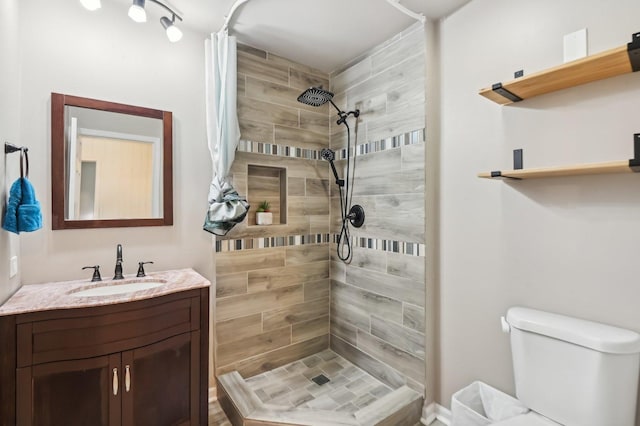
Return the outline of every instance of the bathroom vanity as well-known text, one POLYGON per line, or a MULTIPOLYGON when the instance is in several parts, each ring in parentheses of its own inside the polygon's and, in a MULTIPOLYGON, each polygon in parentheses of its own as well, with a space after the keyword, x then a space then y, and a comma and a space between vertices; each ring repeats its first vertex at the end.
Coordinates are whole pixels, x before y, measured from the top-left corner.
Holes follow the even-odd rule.
POLYGON ((0 308, 0 333, 2 344, 0 359, 0 425, 203 425, 207 425, 209 281, 190 269, 151 274, 147 277, 95 283, 79 281, 24 286, 0 308), (109 286, 145 284, 155 283, 152 288, 95 296, 86 296, 94 288, 109 286))

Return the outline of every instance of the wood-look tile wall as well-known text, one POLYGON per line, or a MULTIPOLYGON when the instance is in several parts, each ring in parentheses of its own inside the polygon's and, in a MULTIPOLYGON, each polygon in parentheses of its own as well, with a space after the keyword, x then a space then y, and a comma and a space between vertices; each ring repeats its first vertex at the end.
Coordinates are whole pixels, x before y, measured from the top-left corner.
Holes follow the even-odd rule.
MULTIPOLYGON (((420 391, 425 389, 425 257, 355 247, 352 262, 347 265, 338 260, 332 244, 331 279, 331 348, 392 387, 406 384, 420 391)), ((331 75, 331 86, 340 105, 348 110, 361 109, 358 143, 376 141, 425 128, 425 38, 423 26, 416 25, 363 56, 346 68, 331 75)), ((425 244, 425 143, 417 143, 357 157, 353 202, 364 207, 367 217, 362 228, 352 230, 352 236, 420 243, 425 244)), ((331 148, 343 148, 346 143, 345 128, 331 123, 331 148)), ((339 200, 334 196, 331 209, 332 231, 340 225, 339 200)))
MULTIPOLYGON (((215 317, 216 359, 216 375, 237 369, 245 378, 326 349, 329 345, 329 325, 330 261, 328 244, 297 246, 246 250, 216 253, 216 312, 215 317)), ((238 113, 242 138, 246 140, 310 149, 320 149, 329 146, 329 111, 327 107, 315 108, 297 102, 297 96, 308 87, 321 85, 328 87, 328 75, 263 51, 238 45, 238 113)), ((329 169, 326 162, 253 153, 238 152, 231 169, 233 184, 241 195, 250 195, 250 217, 227 234, 224 238, 231 239, 318 234, 327 234, 329 230, 329 169), (270 201, 278 218, 286 218, 286 222, 267 226, 256 226, 254 217, 258 202, 264 199, 270 201), (286 181, 281 187, 277 176, 248 170, 250 165, 286 169, 286 181), (284 197, 284 203, 278 203, 278 197, 284 197)))

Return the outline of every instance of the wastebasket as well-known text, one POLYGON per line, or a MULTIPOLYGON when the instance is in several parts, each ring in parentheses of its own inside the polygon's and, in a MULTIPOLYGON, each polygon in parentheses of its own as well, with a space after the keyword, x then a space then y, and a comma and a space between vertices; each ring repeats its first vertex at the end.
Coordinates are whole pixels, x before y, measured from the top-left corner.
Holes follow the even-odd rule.
POLYGON ((452 400, 451 404, 452 412, 452 421, 451 426, 481 426, 490 425, 496 422, 508 419, 517 415, 524 414, 530 411, 520 401, 480 381, 475 381, 468 386, 458 391, 452 395, 452 400))

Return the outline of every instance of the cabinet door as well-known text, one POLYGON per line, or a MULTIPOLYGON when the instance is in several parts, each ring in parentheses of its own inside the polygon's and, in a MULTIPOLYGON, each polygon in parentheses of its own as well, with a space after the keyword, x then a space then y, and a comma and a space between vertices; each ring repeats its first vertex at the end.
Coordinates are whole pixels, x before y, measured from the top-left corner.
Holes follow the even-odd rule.
POLYGON ((121 424, 120 377, 120 354, 79 360, 54 362, 17 369, 17 425, 22 426, 56 426, 60 425, 71 426, 117 426, 121 424))
POLYGON ((151 345, 122 353, 123 383, 122 416, 123 426, 152 426, 199 425, 199 331, 193 331, 176 336, 151 345))

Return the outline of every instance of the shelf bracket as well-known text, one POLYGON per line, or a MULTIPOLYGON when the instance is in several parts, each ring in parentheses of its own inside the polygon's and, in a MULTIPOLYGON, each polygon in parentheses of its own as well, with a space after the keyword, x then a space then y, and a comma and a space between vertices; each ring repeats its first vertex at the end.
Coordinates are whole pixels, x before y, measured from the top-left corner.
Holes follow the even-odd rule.
POLYGON ((518 102, 524 100, 508 90, 501 85, 503 84, 499 82, 492 85, 492 90, 497 93, 513 102, 518 102))
POLYGON ((491 171, 491 178, 497 178, 515 180, 522 180, 519 178, 508 176, 502 175, 501 171, 491 171))
POLYGON ((630 63, 633 71, 634 72, 640 71, 640 32, 632 34, 632 42, 627 44, 627 51, 629 58, 630 63))
POLYGON ((640 172, 640 133, 636 133, 635 135, 634 133, 634 158, 629 160, 629 166, 632 171, 637 173, 640 172))
MULTIPOLYGON (((514 149, 513 152, 513 170, 519 170, 523 169, 523 149, 514 149)), ((519 178, 502 175, 501 171, 491 171, 491 178, 500 178, 516 180, 522 180, 519 178)), ((638 134, 639 138, 638 139, 640 142, 640 134, 638 134)))
POLYGON ((523 149, 515 149, 517 150, 513 150, 513 169, 515 170, 519 170, 523 169, 523 149))

